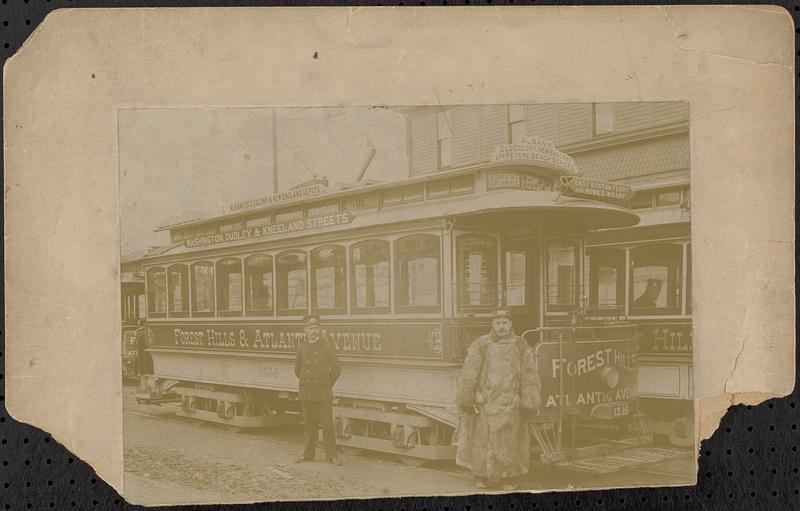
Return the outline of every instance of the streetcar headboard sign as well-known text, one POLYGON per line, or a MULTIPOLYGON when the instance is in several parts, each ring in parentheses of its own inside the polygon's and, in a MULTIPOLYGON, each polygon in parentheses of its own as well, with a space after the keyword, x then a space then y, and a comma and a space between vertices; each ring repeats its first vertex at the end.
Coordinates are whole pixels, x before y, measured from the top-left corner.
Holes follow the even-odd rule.
POLYGON ((633 198, 634 194, 633 190, 627 186, 619 184, 600 181, 596 181, 578 177, 562 176, 560 180, 561 193, 565 195, 623 203, 627 203, 633 198))
POLYGON ((356 218, 352 213, 345 211, 340 213, 334 213, 306 218, 278 222, 262 226, 239 229, 225 232, 194 237, 185 240, 185 247, 192 248, 237 241, 263 239, 278 235, 315 229, 350 224, 356 218))
MULTIPOLYGON (((576 340, 544 340, 536 345, 541 383, 542 401, 541 415, 561 415, 575 418, 612 419, 627 416, 634 412, 632 404, 638 397, 637 356, 638 349, 634 335, 628 336, 626 332, 616 338, 576 340)), ((629 329, 632 334, 636 331, 629 329)))
POLYGON ((316 183, 311 185, 254 199, 241 201, 231 204, 229 209, 232 211, 264 207, 279 203, 316 196, 321 194, 325 189, 321 183, 316 183))

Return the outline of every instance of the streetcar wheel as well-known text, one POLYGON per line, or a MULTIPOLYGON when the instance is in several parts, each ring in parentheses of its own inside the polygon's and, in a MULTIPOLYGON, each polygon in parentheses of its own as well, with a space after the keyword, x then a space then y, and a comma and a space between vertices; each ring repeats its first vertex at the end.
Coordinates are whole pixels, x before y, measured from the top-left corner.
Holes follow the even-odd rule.
POLYGON ((397 455, 398 459, 407 466, 415 468, 422 466, 427 460, 422 458, 418 458, 410 456, 401 455, 397 455))
POLYGON ((362 449, 360 448, 348 446, 338 446, 338 449, 346 456, 354 456, 359 455, 362 451, 362 449))

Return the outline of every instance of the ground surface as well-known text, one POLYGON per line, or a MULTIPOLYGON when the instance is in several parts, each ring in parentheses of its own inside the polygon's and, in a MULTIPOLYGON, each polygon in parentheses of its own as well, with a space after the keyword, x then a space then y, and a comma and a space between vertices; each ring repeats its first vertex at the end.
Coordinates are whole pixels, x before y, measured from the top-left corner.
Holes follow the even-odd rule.
MULTIPOLYGON (((368 454, 342 457, 343 465, 339 467, 322 462, 295 464, 294 460, 301 451, 301 430, 295 425, 251 433, 233 433, 218 425, 208 424, 202 425, 174 415, 175 405, 145 405, 136 403, 132 386, 124 386, 125 495, 129 501, 142 504, 221 503, 285 500, 338 499, 389 496, 475 493, 472 477, 453 463, 443 462, 416 468, 408 467, 389 455, 368 454)), ((600 475, 560 471, 538 464, 533 466, 530 474, 519 482, 519 490, 533 490, 653 485, 651 486, 694 484, 694 467, 691 452, 687 450, 684 455, 665 461, 612 474, 600 475)))

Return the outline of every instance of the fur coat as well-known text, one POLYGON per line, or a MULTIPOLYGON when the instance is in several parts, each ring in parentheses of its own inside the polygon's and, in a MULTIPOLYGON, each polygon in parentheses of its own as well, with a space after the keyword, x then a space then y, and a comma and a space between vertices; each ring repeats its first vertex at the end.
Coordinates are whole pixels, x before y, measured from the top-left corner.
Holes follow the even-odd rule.
POLYGON ((470 470, 476 476, 490 479, 511 478, 528 472, 530 461, 528 427, 522 416, 522 409, 533 410, 538 409, 541 402, 539 373, 533 349, 522 338, 512 335, 501 340, 492 333, 481 337, 470 346, 458 380, 456 392, 456 403, 460 406, 475 406, 479 413, 466 413, 462 416, 457 448, 456 463, 470 470))

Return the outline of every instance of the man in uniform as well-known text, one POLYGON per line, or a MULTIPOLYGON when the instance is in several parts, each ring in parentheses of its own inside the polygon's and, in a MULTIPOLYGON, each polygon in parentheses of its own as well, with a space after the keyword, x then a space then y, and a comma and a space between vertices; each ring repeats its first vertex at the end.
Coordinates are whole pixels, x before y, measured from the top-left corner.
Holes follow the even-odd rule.
POLYGON ((297 351, 295 367, 295 373, 299 381, 299 397, 304 426, 304 436, 305 448, 302 456, 295 461, 299 462, 311 461, 315 458, 317 430, 317 426, 322 428, 326 461, 336 465, 342 465, 337 457, 333 425, 332 408, 332 388, 339 376, 341 371, 337 355, 333 347, 321 339, 320 316, 310 315, 305 318, 306 341, 301 343, 297 351))
POLYGON ((646 280, 646 288, 642 294, 634 301, 634 307, 650 308, 657 307, 657 299, 661 293, 662 285, 662 281, 658 279, 651 279, 646 280))
POLYGON ((488 335, 482 336, 470 346, 458 380, 456 401, 462 414, 456 457, 457 464, 469 469, 476 477, 477 488, 500 487, 505 490, 514 490, 511 479, 528 472, 530 460, 528 427, 525 418, 536 414, 541 402, 539 373, 534 351, 523 339, 513 334, 510 310, 498 308, 493 315, 492 328, 488 335))

